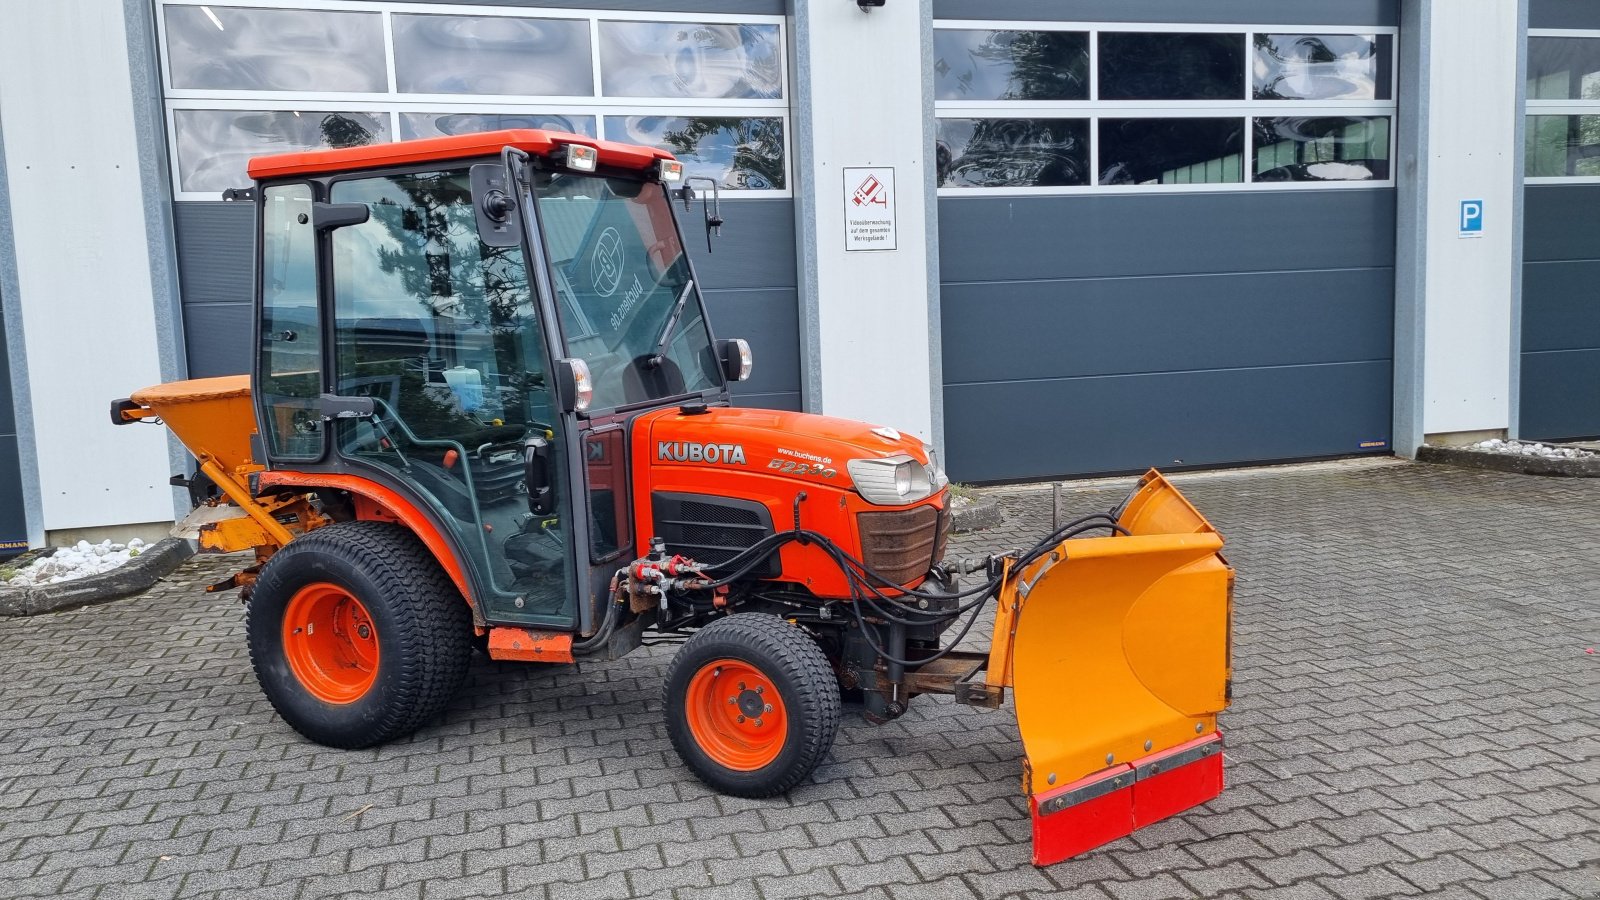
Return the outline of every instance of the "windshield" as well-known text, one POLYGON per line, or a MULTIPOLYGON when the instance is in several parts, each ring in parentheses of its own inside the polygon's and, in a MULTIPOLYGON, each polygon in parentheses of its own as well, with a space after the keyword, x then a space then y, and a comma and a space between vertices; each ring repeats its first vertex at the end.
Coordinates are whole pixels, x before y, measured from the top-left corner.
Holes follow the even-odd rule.
POLYGON ((542 172, 536 175, 535 185, 568 353, 587 362, 595 387, 590 409, 599 410, 653 401, 721 387, 721 377, 689 263, 674 226, 669 198, 660 183, 611 177, 542 172))

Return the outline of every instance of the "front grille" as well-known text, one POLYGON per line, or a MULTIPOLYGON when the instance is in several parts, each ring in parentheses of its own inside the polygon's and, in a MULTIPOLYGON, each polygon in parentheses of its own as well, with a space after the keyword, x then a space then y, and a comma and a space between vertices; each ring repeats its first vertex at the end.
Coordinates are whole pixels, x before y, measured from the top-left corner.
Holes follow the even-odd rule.
MULTIPOLYGON (((703 564, 714 565, 727 561, 773 532, 771 518, 765 506, 757 502, 727 499, 701 495, 656 492, 652 496, 655 535, 661 537, 669 552, 683 555, 703 564)), ((751 577, 775 577, 782 572, 776 553, 770 554, 749 573, 751 577)))
POLYGON ((863 562, 879 576, 897 585, 904 585, 925 575, 937 559, 937 554, 942 548, 942 534, 947 524, 938 509, 930 504, 907 510, 859 513, 857 521, 862 543, 863 562))

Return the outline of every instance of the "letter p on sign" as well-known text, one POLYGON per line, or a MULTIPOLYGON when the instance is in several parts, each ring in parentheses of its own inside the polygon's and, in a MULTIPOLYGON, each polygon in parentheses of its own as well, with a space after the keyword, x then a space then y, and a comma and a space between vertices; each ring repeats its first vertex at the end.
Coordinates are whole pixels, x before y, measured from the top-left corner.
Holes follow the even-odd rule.
POLYGON ((1484 202, 1480 200, 1463 200, 1460 207, 1459 234, 1460 238, 1475 238, 1482 237, 1484 232, 1484 202))

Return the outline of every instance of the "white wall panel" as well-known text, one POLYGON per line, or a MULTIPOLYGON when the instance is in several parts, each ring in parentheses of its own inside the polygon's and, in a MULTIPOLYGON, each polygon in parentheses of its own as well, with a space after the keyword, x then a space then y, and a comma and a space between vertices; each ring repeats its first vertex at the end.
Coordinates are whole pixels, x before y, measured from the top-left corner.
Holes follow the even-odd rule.
POLYGON ((161 380, 123 6, 116 0, 54 0, 48 3, 8 3, 0 38, 0 118, 6 122, 4 154, 9 182, 21 310, 46 530, 171 520, 172 511, 165 429, 148 426, 112 427, 107 416, 109 401, 161 380))
POLYGON ((1470 3, 1434 0, 1423 20, 1428 31, 1425 37, 1427 158, 1421 177, 1426 180, 1426 205, 1420 224, 1426 229, 1423 394, 1423 432, 1427 434, 1506 429, 1511 423, 1513 297, 1519 275, 1515 259, 1518 192, 1518 0, 1486 0, 1470 3), (1484 201, 1482 237, 1461 237, 1462 201, 1484 201))
POLYGON ((942 380, 933 372, 938 336, 929 305, 938 284, 930 279, 929 176, 931 143, 924 129, 929 100, 924 96, 924 31, 931 21, 926 2, 893 2, 865 14, 848 0, 797 0, 794 14, 797 177, 803 288, 808 372, 807 409, 887 425, 936 441, 935 387, 942 380), (846 167, 890 167, 894 168, 897 241, 895 250, 846 250, 846 167))

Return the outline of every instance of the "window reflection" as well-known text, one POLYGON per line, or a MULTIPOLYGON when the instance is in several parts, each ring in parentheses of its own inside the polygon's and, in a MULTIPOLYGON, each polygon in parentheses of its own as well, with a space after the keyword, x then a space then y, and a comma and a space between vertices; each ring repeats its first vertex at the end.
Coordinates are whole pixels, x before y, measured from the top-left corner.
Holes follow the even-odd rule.
POLYGON ((1087 33, 1075 32, 934 29, 934 52, 935 94, 937 100, 1089 100, 1089 50, 1087 33))
POLYGON ((381 15, 374 13, 260 9, 219 6, 166 6, 164 12, 171 87, 181 89, 386 92, 387 82, 381 15))
POLYGON ((1528 99, 1563 99, 1600 100, 1600 38, 1529 37, 1528 42, 1528 99))
POLYGON ((1245 99, 1245 34, 1104 32, 1099 35, 1099 98, 1103 100, 1182 100, 1245 99))
POLYGON ((1237 183, 1243 181, 1244 120, 1235 118, 1137 118, 1133 119, 1102 119, 1099 123, 1099 184, 1114 185, 1188 184, 1197 183, 1237 183))
POLYGON ((1600 176, 1600 115, 1555 115, 1551 116, 1529 116, 1526 132, 1527 151, 1526 174, 1530 177, 1563 177, 1600 176))
POLYGON ((596 135, 595 116, 530 113, 501 114, 457 112, 453 113, 400 113, 400 137, 404 140, 466 134, 507 129, 541 129, 580 134, 592 137, 596 135))
POLYGON ((359 146, 391 140, 387 113, 225 110, 175 109, 174 127, 181 191, 218 192, 248 183, 246 168, 249 159, 257 155, 315 149, 359 146))
POLYGON ((604 21, 598 25, 603 92, 606 96, 698 98, 780 99, 783 95, 778 26, 604 21))
POLYGON ((1279 117, 1254 119, 1254 180, 1263 182, 1286 181, 1344 181, 1387 180, 1389 176, 1389 119, 1382 117, 1279 117))
POLYGON ((1309 100, 1332 99, 1390 100, 1389 81, 1392 40, 1389 36, 1357 35, 1255 34, 1253 65, 1254 98, 1270 100, 1303 99, 1309 100))
POLYGON ((594 93, 588 25, 587 21, 483 16, 395 15, 393 21, 394 57, 398 90, 404 93, 472 94, 548 96, 588 96, 594 93))
POLYGON ((938 119, 936 151, 938 185, 944 187, 1025 187, 1076 186, 1089 184, 1089 122, 1085 119, 938 119))
POLYGON ((782 119, 774 117, 718 117, 624 116, 606 118, 606 139, 658 147, 672 152, 685 165, 686 175, 713 177, 724 189, 781 190, 785 185, 782 119))

